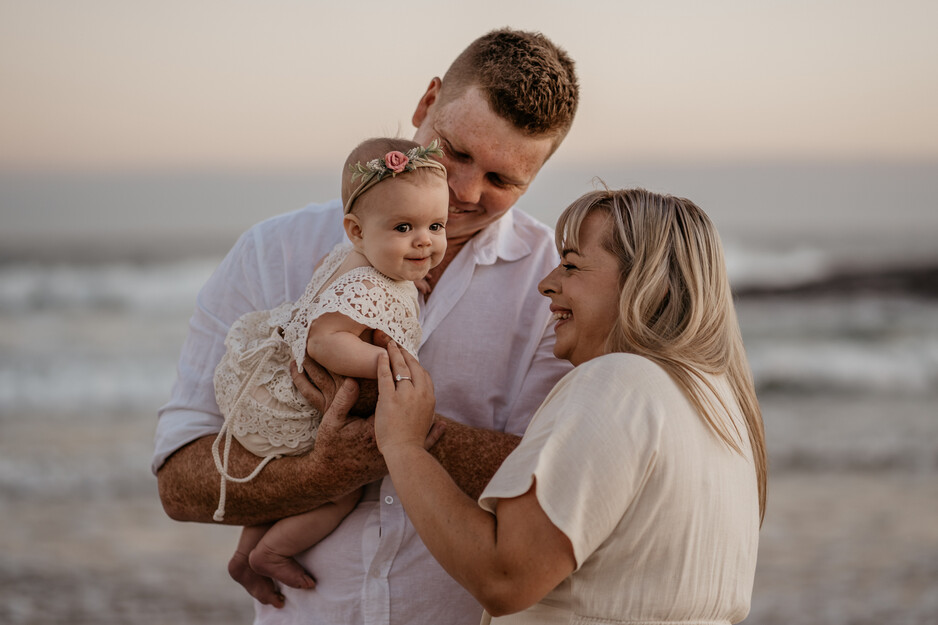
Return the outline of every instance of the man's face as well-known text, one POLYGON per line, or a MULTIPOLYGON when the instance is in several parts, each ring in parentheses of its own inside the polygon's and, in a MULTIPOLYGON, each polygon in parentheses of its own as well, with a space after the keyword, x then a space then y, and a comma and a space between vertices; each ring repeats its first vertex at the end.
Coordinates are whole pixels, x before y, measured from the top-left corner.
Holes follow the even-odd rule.
POLYGON ((471 86, 459 97, 443 104, 439 100, 439 83, 436 78, 418 105, 412 120, 417 129, 413 140, 426 146, 434 139, 439 139, 444 155, 440 160, 447 168, 450 202, 446 237, 453 242, 467 240, 506 213, 526 190, 552 151, 554 145, 552 137, 527 136, 493 111, 478 89, 471 86))

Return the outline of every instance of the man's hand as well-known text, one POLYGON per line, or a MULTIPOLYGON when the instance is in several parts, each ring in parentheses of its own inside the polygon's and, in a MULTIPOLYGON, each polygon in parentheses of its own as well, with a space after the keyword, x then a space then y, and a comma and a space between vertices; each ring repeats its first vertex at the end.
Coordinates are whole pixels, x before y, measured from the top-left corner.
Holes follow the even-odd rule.
MULTIPOLYGON (((300 373, 293 361, 290 365, 290 374, 297 389, 320 414, 325 414, 344 378, 325 369, 307 355, 304 360, 303 365, 304 372, 300 373)), ((377 401, 377 385, 376 380, 358 379, 359 389, 357 400, 348 413, 357 417, 367 417, 373 414, 377 401)), ((381 333, 386 342, 387 338, 381 333)))
POLYGON ((358 385, 355 379, 347 378, 342 381, 333 394, 326 391, 323 396, 333 395, 324 413, 313 449, 309 453, 310 459, 320 480, 326 481, 338 486, 345 480, 342 490, 347 492, 386 476, 387 470, 383 458, 377 448, 372 417, 365 419, 348 414, 358 397, 358 385), (348 478, 355 478, 355 482, 349 482, 348 478))

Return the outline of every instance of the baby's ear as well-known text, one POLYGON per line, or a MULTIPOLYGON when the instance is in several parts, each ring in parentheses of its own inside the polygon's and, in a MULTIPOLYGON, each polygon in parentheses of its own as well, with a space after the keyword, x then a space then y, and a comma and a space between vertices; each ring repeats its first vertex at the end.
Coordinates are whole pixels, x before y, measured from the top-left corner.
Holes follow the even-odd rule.
POLYGON ((347 237, 353 244, 357 244, 361 241, 362 235, 362 226, 357 216, 353 214, 346 214, 343 220, 343 224, 347 237))

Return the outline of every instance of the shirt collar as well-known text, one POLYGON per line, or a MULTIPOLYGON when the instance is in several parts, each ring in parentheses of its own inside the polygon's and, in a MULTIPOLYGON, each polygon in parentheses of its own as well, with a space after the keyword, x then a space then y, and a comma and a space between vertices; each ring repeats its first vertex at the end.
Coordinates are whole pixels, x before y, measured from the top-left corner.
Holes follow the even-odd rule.
POLYGON ((484 265, 492 265, 499 258, 506 261, 515 261, 531 253, 531 248, 527 243, 517 232, 514 226, 514 212, 518 209, 512 208, 496 221, 483 229, 470 240, 469 245, 477 264, 484 265))

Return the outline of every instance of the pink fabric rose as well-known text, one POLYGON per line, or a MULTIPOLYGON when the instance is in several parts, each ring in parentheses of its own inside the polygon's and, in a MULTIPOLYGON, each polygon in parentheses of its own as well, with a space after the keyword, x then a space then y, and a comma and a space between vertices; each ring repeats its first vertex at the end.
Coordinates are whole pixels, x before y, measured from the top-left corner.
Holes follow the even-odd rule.
POLYGON ((387 167, 395 173, 401 173, 405 168, 409 161, 409 158, 403 153, 399 151, 392 151, 387 153, 384 159, 387 167))

